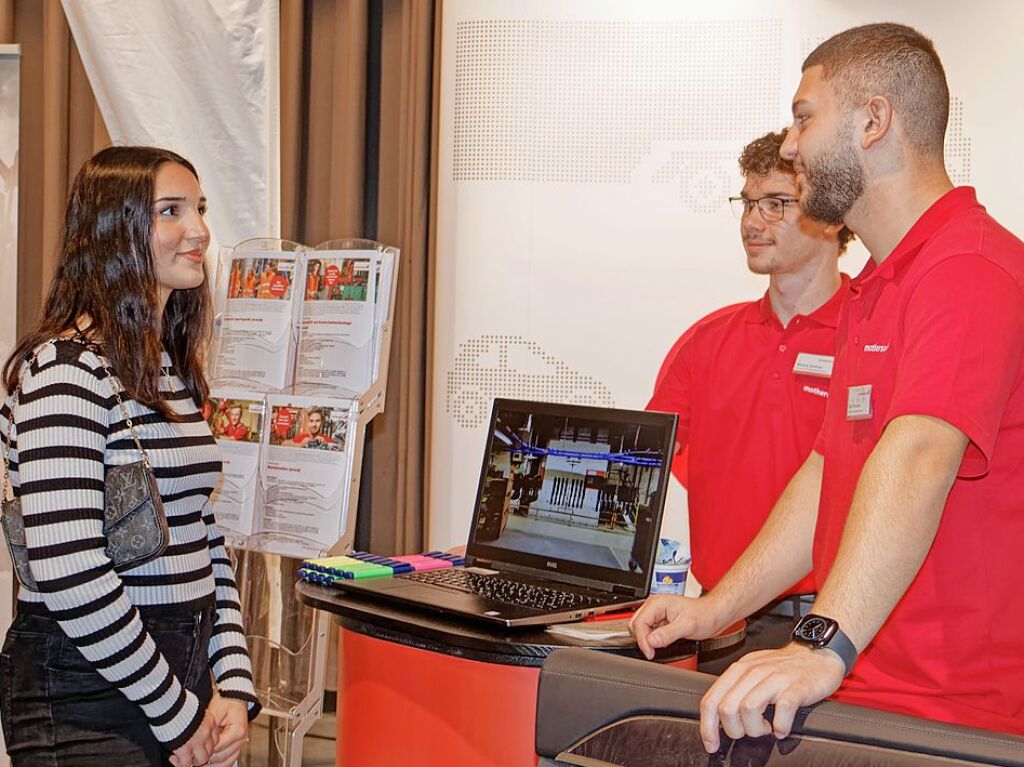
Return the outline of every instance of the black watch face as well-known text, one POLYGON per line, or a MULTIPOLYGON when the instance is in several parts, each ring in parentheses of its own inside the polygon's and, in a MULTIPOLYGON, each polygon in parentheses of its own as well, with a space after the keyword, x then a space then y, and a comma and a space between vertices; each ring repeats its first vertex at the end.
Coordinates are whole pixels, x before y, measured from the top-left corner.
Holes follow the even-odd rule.
POLYGON ((814 615, 808 615, 801 622, 794 633, 795 638, 819 647, 824 645, 833 635, 836 624, 833 620, 814 615))

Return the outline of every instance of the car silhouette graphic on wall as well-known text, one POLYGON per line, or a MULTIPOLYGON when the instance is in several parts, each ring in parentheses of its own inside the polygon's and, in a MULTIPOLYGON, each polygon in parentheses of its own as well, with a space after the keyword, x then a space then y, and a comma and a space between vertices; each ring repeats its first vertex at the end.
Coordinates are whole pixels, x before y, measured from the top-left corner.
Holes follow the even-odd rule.
POLYGON ((485 335, 462 342, 447 375, 446 410, 460 426, 477 427, 489 417, 493 398, 500 397, 612 407, 615 403, 608 388, 595 378, 577 372, 542 348, 538 343, 519 336, 485 335))

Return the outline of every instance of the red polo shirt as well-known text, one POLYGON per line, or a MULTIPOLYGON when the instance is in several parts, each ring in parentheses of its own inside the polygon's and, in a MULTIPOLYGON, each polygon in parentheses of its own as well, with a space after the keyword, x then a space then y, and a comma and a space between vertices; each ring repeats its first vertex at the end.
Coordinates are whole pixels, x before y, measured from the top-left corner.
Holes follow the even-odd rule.
MULTIPOLYGON (((680 416, 677 439, 686 452, 672 469, 688 489, 689 521, 693 572, 705 588, 713 588, 756 536, 787 483, 808 456, 823 420, 830 379, 793 372, 799 353, 833 356, 839 308, 850 281, 844 274, 842 286, 830 300, 809 316, 795 316, 784 329, 774 314, 767 294, 759 301, 729 306, 700 320, 679 339, 663 365, 648 409, 675 412, 680 416), (685 463, 685 474, 680 476, 681 463, 685 463)), ((810 575, 785 593, 809 593, 815 589, 810 575)))
POLYGON ((222 433, 223 437, 230 440, 241 441, 248 439, 251 430, 244 424, 240 423, 236 425, 232 425, 229 423, 224 426, 222 433))
POLYGON ((971 441, 945 506, 935 542, 913 582, 837 694, 838 699, 944 721, 1024 734, 1024 491, 1024 245, 988 216, 970 188, 957 188, 940 199, 918 221, 881 266, 871 262, 853 283, 849 302, 842 313, 832 391, 822 436, 815 447, 825 455, 822 495, 815 540, 814 567, 823 582, 834 561, 860 471, 889 421, 902 415, 921 414, 940 418, 962 431, 971 441), (871 385, 872 416, 866 420, 847 420, 847 387, 871 385))

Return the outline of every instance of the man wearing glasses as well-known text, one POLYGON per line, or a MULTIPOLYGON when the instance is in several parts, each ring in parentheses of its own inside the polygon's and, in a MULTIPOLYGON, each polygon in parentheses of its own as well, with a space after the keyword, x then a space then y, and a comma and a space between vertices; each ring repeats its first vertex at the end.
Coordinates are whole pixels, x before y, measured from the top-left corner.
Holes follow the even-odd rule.
MULTIPOLYGON (((699 321, 680 338, 663 365, 648 409, 679 413, 679 455, 674 463, 673 471, 687 488, 693 573, 706 590, 712 590, 757 534, 787 482, 809 455, 822 422, 828 395, 839 307, 850 280, 839 272, 838 259, 852 235, 845 227, 811 219, 798 208, 796 176, 792 164, 779 155, 786 132, 763 135, 745 147, 738 162, 745 181, 741 195, 729 199, 738 218, 749 270, 770 277, 767 292, 760 300, 726 307, 699 321)), ((717 674, 748 651, 786 645, 795 622, 812 602, 813 581, 810 574, 748 619, 747 638, 742 647, 702 655, 701 670, 717 674)))

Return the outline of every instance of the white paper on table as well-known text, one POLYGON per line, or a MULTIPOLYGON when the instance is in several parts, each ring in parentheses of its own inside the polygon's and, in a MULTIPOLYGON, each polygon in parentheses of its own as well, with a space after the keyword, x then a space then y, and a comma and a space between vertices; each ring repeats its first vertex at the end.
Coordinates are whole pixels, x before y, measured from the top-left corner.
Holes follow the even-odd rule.
POLYGON ((216 303, 223 306, 223 313, 219 319, 213 358, 214 378, 218 383, 239 382, 265 390, 282 389, 291 385, 294 344, 293 326, 297 290, 295 286, 297 254, 293 252, 259 251, 233 255, 225 266, 226 274, 219 282, 218 291, 223 294, 216 303))
POLYGON ((380 255, 376 250, 345 250, 341 251, 315 251, 305 255, 304 290, 300 319, 299 344, 295 384, 304 391, 340 392, 349 395, 359 395, 372 384, 374 352, 375 306, 380 255))
POLYGON ((339 537, 345 525, 345 494, 348 484, 348 435, 353 402, 346 399, 281 395, 268 395, 267 400, 267 425, 264 438, 259 511, 250 547, 290 556, 315 556, 327 550, 339 537))
POLYGON ((260 448, 265 420, 265 404, 262 394, 215 389, 211 391, 208 403, 207 420, 220 448, 223 466, 222 481, 211 496, 211 503, 218 527, 230 545, 240 544, 252 534, 258 483, 260 448))
POLYGON ((631 633, 629 629, 629 621, 625 619, 614 620, 568 623, 548 626, 545 631, 558 635, 592 642, 631 638, 631 633))

